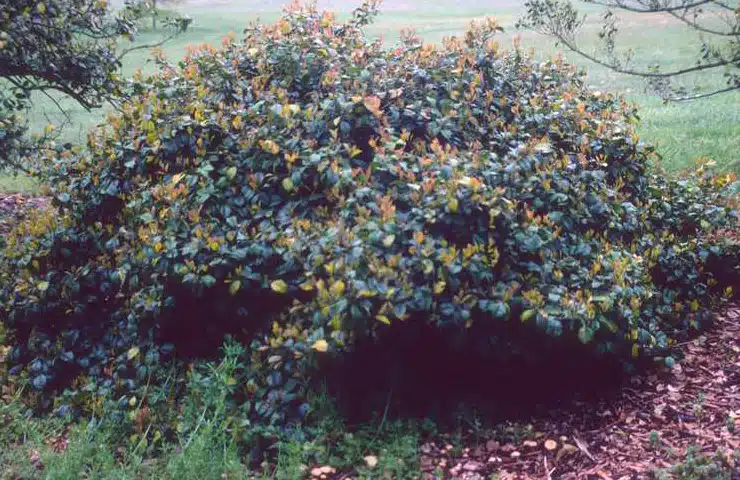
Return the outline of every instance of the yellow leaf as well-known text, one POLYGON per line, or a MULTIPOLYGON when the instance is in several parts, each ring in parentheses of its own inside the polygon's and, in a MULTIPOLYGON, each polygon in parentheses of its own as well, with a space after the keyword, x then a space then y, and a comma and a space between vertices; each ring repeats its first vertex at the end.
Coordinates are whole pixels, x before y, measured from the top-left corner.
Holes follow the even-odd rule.
POLYGON ((287 284, 282 280, 276 280, 271 283, 271 288, 274 292, 278 293, 283 294, 287 292, 287 284))
POLYGON ((290 192, 294 189, 294 185, 291 179, 292 178, 287 177, 282 180, 282 186, 285 191, 290 192))
POLYGON ((334 283, 333 283, 331 287, 330 288, 330 293, 334 296, 340 296, 345 290, 345 284, 340 280, 334 283))
POLYGON ((41 291, 43 292, 46 291, 49 287, 49 282, 45 281, 42 281, 37 284, 37 288, 41 291))
POLYGON ((633 344, 632 349, 632 355, 635 359, 636 358, 639 356, 639 348, 638 344, 633 344))
POLYGON ((375 317, 377 321, 378 321, 385 324, 390 325, 390 321, 387 316, 383 315, 378 315, 375 317))
POLYGON ((303 283, 299 286, 301 290, 308 292, 308 291, 312 291, 314 287, 312 282, 310 281, 308 281, 303 283))
POLYGON ((231 295, 235 295, 239 290, 241 286, 241 284, 240 280, 235 280, 237 281, 232 282, 229 289, 231 295))
POLYGON ((266 152, 270 153, 275 154, 279 153, 280 149, 279 147, 274 141, 270 140, 263 140, 260 144, 261 148, 266 152))
POLYGON ((132 360, 133 359, 139 355, 140 351, 139 347, 134 346, 128 350, 127 355, 128 360, 132 360))
POLYGON ((457 199, 455 198, 454 198, 449 201, 447 206, 449 211, 455 215, 458 211, 459 207, 459 203, 457 199))
POLYGON ((698 311, 699 307, 699 303, 698 300, 695 299, 691 302, 690 307, 692 312, 694 312, 698 311))
POLYGON ((358 292, 358 296, 361 298, 370 298, 376 295, 375 294, 375 293, 369 290, 361 290, 358 292))
POLYGON ((524 311, 521 316, 521 322, 525 322, 530 319, 535 315, 536 311, 532 309, 530 309, 524 311))
POLYGON ((179 173, 175 175, 172 178, 171 182, 173 186, 177 185, 181 180, 184 176, 184 174, 183 173, 179 173))
POLYGON ((320 339, 315 342, 312 346, 313 349, 319 352, 327 352, 328 348, 328 343, 325 339, 320 339))
POLYGON ((237 380, 236 379, 232 377, 228 377, 225 381, 226 385, 232 386, 237 384, 237 380))
POLYGON ((388 235, 383 241, 383 245, 386 247, 391 247, 395 240, 395 236, 393 235, 388 235))
POLYGON ((350 158, 354 158, 362 153, 362 150, 359 148, 353 145, 349 153, 350 157, 350 158))
POLYGON ((441 294, 445 289, 447 284, 443 281, 438 281, 434 286, 434 293, 437 295, 441 294))

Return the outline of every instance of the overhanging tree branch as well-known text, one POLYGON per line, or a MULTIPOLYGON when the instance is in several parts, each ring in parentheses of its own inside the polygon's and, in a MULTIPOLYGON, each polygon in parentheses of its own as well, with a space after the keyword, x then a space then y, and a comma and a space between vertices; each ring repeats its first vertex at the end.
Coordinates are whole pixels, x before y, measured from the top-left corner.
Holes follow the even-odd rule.
MULTIPOLYGON (((713 0, 700 0, 695 2, 682 4, 675 6, 659 6, 643 8, 639 8, 633 7, 626 3, 620 0, 612 1, 584 0, 588 3, 612 8, 617 7, 623 10, 638 13, 660 13, 690 9, 695 8, 712 3, 713 0)), ((638 2, 644 5, 644 2, 638 2)))
POLYGON ((0 80, 6 88, 0 89, 0 158, 8 165, 19 166, 23 157, 34 151, 38 152, 43 146, 25 136, 26 127, 16 113, 29 107, 33 101, 31 94, 38 92, 47 97, 59 111, 67 115, 63 105, 49 92, 56 91, 73 100, 87 111, 98 108, 107 103, 116 107, 126 88, 120 77, 121 59, 133 51, 161 46, 186 30, 192 20, 178 17, 167 19, 167 25, 175 29, 159 42, 136 46, 116 53, 119 38, 123 36, 134 37, 142 12, 138 0, 126 0, 126 6, 114 14, 106 1, 94 0, 0 0, 0 80))
POLYGON ((589 52, 579 46, 576 37, 585 22, 585 16, 581 16, 568 0, 527 0, 525 4, 526 14, 517 24, 554 38, 566 48, 590 61, 617 73, 645 78, 667 100, 680 101, 701 99, 740 89, 740 12, 740 4, 736 7, 717 0, 678 1, 662 0, 583 0, 587 3, 643 14, 662 13, 678 20, 690 30, 700 35, 701 41, 695 65, 663 71, 657 66, 642 69, 631 65, 631 56, 619 57, 617 47, 617 21, 610 9, 603 16, 603 27, 599 35, 603 46, 604 55, 589 52), (671 86, 670 80, 691 74, 710 75, 719 69, 725 69, 726 86, 706 89, 693 95, 685 95, 685 89, 671 86), (715 6, 722 9, 732 9, 734 15, 722 15, 727 23, 730 30, 722 30, 700 22, 699 17, 715 6))
POLYGON ((715 30, 704 26, 696 22, 691 20, 684 15, 680 15, 673 11, 668 12, 668 14, 681 21, 689 26, 694 29, 701 32, 706 33, 717 36, 721 36, 736 37, 740 34, 740 32, 726 31, 715 30))
POLYGON ((556 35, 559 41, 570 50, 593 62, 619 73, 648 78, 664 78, 680 76, 690 73, 719 68, 728 65, 729 61, 721 61, 665 72, 641 71, 622 67, 617 64, 607 62, 577 47, 575 44, 561 36, 556 35))

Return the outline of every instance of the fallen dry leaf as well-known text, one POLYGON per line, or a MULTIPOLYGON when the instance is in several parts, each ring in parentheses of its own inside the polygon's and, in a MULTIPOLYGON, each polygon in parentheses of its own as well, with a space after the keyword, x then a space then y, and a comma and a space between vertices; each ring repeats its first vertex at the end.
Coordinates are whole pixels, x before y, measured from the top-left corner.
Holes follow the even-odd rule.
POLYGON ((371 455, 363 457, 366 464, 369 468, 374 468, 376 467, 378 463, 378 458, 375 456, 371 455))
POLYGON ((336 471, 333 467, 327 466, 323 466, 321 467, 317 467, 313 469, 312 468, 311 475, 315 477, 319 477, 336 473, 336 471))
POLYGON ((564 444, 562 448, 560 449, 556 455, 555 460, 557 462, 561 461, 561 459, 570 454, 578 451, 578 447, 568 444, 564 444))

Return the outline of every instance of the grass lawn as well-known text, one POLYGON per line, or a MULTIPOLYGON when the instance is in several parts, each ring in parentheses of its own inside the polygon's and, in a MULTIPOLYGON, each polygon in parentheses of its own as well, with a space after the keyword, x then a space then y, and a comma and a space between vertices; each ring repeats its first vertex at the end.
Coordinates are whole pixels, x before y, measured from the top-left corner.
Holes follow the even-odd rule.
MULTIPOLYGON (((640 79, 615 74, 573 54, 564 51, 567 58, 586 68, 589 73, 589 83, 595 89, 622 92, 640 107, 642 120, 641 131, 645 140, 657 146, 663 157, 663 166, 670 171, 680 170, 701 156, 712 157, 723 170, 740 170, 740 92, 718 96, 687 104, 664 105, 660 100, 644 91, 644 84, 640 79)), ((534 48, 537 55, 546 56, 558 51, 552 40, 527 31, 517 31, 514 24, 521 13, 521 3, 514 0, 503 0, 486 7, 471 0, 458 0, 453 7, 443 0, 386 0, 384 13, 368 31, 370 35, 382 37, 387 43, 393 43, 402 28, 414 28, 427 42, 439 42, 443 37, 462 33, 471 20, 487 16, 496 16, 507 31, 500 36, 504 46, 516 35, 522 34, 522 44, 534 48)), ((252 21, 270 22, 278 16, 281 0, 242 2, 235 0, 189 0, 176 6, 178 10, 193 17, 194 21, 187 33, 167 44, 164 49, 167 56, 174 61, 183 56, 187 45, 203 43, 219 44, 226 32, 240 32, 252 21)), ((623 18, 623 46, 634 50, 643 66, 658 61, 666 68, 689 65, 694 61, 698 46, 696 35, 682 25, 663 17, 633 15, 623 18)), ((49 99, 39 98, 28 117, 34 130, 39 130, 48 122, 64 126, 64 137, 71 140, 83 140, 87 130, 103 120, 103 111, 87 112, 72 102, 59 99, 68 110, 68 117, 63 116, 49 99)), ((139 68, 151 72, 153 68, 148 50, 140 50, 125 58, 124 73, 129 74, 139 68)), ((591 8, 581 41, 582 45, 595 48, 599 26, 598 10, 591 8)), ((29 191, 34 185, 23 178, 0 178, 0 191, 29 191)), ((345 14, 354 6, 345 2, 325 0, 318 4, 345 14)), ((722 81, 721 72, 714 76, 686 78, 687 85, 696 80, 703 85, 719 85, 722 81)), ((139 35, 138 42, 152 42, 160 37, 161 33, 148 31, 139 35)))

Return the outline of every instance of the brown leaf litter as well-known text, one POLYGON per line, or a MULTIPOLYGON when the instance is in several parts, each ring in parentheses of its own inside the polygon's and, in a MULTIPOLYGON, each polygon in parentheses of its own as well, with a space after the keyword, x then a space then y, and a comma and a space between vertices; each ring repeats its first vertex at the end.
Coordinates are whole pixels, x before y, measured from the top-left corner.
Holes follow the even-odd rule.
POLYGON ((681 462, 690 446, 710 457, 721 451, 732 465, 733 453, 740 450, 740 434, 732 428, 736 418, 740 424, 740 305, 731 305, 724 308, 718 315, 716 327, 684 346, 685 358, 676 367, 633 379, 630 387, 623 390, 616 398, 596 404, 580 403, 552 418, 534 420, 531 425, 540 441, 529 439, 518 444, 503 444, 489 440, 463 450, 461 455, 453 455, 453 449, 430 442, 421 447, 421 463, 424 479, 457 478, 471 480, 483 480, 496 473, 499 479, 620 480, 651 478, 653 470, 666 468, 681 462))

